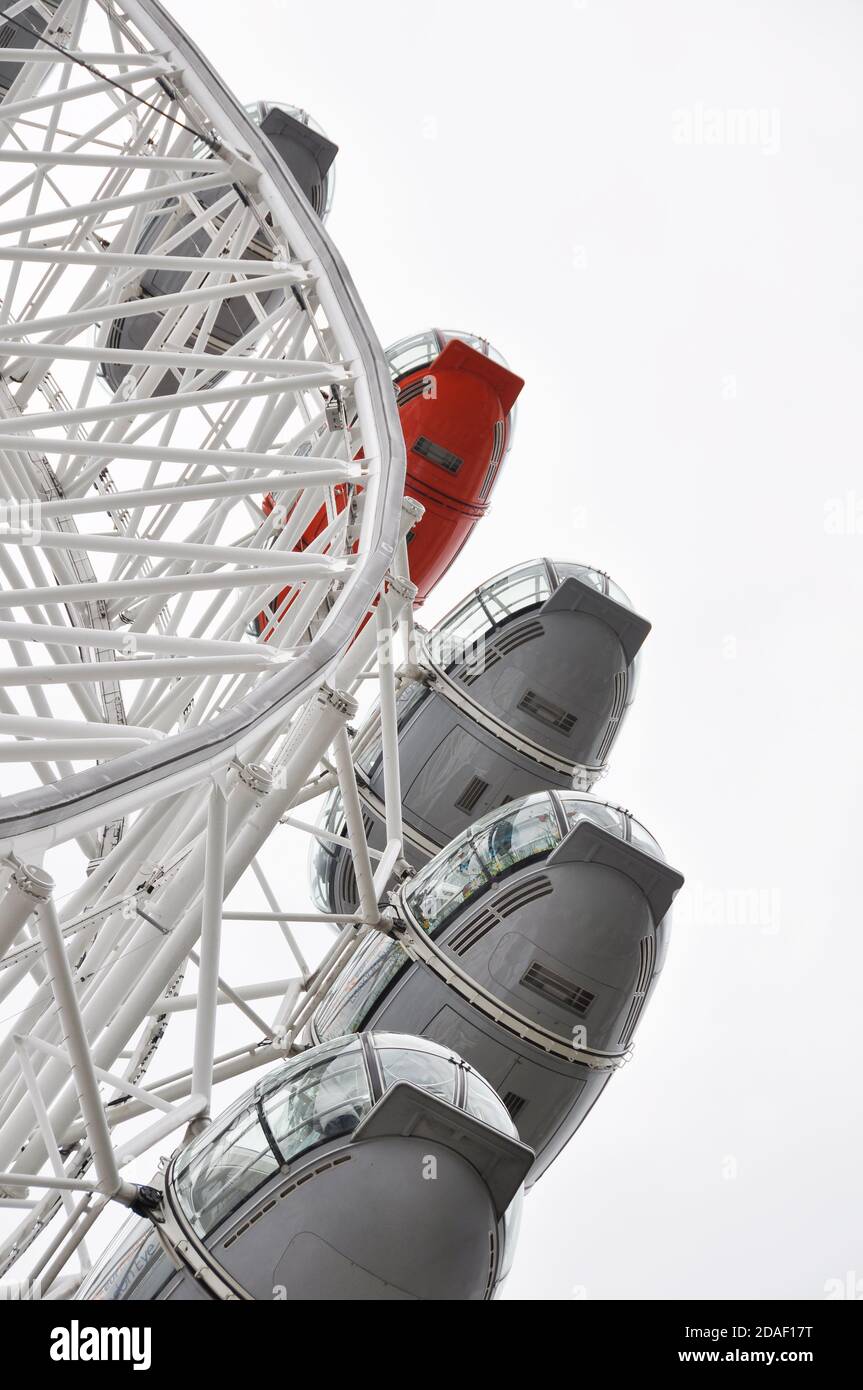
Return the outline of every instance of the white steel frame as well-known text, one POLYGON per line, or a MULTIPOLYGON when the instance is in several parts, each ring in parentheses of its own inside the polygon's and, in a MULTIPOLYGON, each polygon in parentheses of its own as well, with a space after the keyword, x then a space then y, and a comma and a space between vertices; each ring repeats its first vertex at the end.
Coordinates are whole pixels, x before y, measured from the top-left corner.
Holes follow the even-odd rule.
POLYGON ((197 1133, 210 1120, 214 1085, 294 1051, 317 1003, 369 931, 391 929, 385 893, 403 864, 395 710, 396 666, 412 652, 412 598, 404 536, 422 512, 403 498, 405 452, 388 366, 343 264, 283 163, 199 52, 156 0, 12 0, 8 16, 41 6, 48 25, 34 48, 0 52, 20 66, 0 113, 0 497, 0 857, 0 1001, 11 1018, 0 1032, 0 1206, 21 1214, 0 1247, 0 1278, 28 1256, 42 1291, 73 1288, 91 1260, 84 1239, 108 1201, 138 1206, 147 1199, 122 1171, 161 1140, 197 1133), (310 829, 301 808, 338 784, 360 893, 356 916, 330 920, 281 902, 257 857, 279 825, 310 829), (347 727, 370 680, 380 683, 388 845, 377 855, 366 844, 347 727), (223 924, 240 919, 279 927, 291 965, 283 978, 239 984, 222 978, 223 924), (196 1029, 188 1068, 146 1085, 142 1083, 170 1018, 193 1009, 196 1029), (252 307, 253 327, 218 355, 207 350, 220 308, 238 297, 252 307), (217 1053, 218 1008, 235 1008, 251 1028, 248 1045, 217 1053), (339 929, 311 969, 293 930, 300 923, 339 929), (224 911, 224 897, 247 882, 263 893, 269 911, 224 911), (146 347, 110 346, 112 327, 145 314, 146 347), (258 639, 249 636, 249 623, 282 590, 291 594, 258 639), (171 293, 144 295, 142 274, 171 272, 171 293), (129 368, 113 393, 100 370, 105 362, 129 368), (324 527, 310 545, 297 546, 321 514, 324 527), (180 992, 190 963, 198 971, 194 993, 180 992), (121 1136, 126 1122, 150 1116, 147 1126, 121 1136), (277 508, 265 518, 260 502, 269 492, 277 508), (74 1255, 80 1272, 57 1282, 74 1255))

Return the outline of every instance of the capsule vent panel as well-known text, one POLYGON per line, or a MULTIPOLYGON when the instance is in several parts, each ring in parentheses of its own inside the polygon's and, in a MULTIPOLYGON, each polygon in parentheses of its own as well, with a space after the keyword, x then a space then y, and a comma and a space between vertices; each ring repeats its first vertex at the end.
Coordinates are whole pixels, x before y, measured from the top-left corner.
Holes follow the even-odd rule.
POLYGON ((464 685, 470 687, 482 676, 499 663, 502 654, 492 645, 486 645, 480 658, 465 665, 456 676, 464 685))
POLYGON ((493 909, 500 918, 506 918, 522 907, 545 896, 553 891, 551 881, 543 875, 538 875, 529 879, 518 882, 505 892, 496 897, 493 903, 493 909))
POLYGON ((601 764, 606 760, 621 723, 625 710, 628 691, 628 675, 625 671, 616 674, 614 678, 614 693, 613 704, 607 728, 597 754, 597 759, 601 764))
POLYGON ((654 935, 643 937, 640 943, 640 967, 634 996, 618 1040, 619 1044, 626 1046, 630 1041, 643 1009, 648 991, 653 975, 656 957, 656 945, 654 935))
POLYGON ((494 437, 492 457, 492 463, 496 465, 499 464, 503 456, 504 447, 506 435, 506 425, 504 421, 497 421, 494 427, 494 437))
POLYGON ((497 471, 497 465, 493 461, 488 468, 479 493, 479 501, 486 501, 491 490, 497 471))
POLYGON ((509 1113, 510 1117, 514 1121, 527 1102, 525 1098, 512 1092, 506 1092, 501 1098, 505 1107, 509 1113))
POLYGON ((529 689, 519 703, 518 709, 528 714, 538 722, 546 726, 557 730, 567 735, 571 733, 577 721, 577 716, 564 710, 533 691, 529 689))
POLYGON ((511 631, 498 634, 493 641, 486 644, 480 660, 473 659, 463 667, 456 677, 469 686, 500 662, 503 657, 508 655, 520 647, 545 635, 544 625, 535 619, 518 625, 511 631))
POLYGON ((446 448, 433 442, 424 436, 420 436, 413 445, 412 452, 454 475, 458 473, 463 465, 463 460, 446 448))
POLYGON ((469 814, 473 811, 482 796, 489 788, 489 784, 479 777, 473 777, 467 785, 462 794, 455 804, 457 809, 469 814))
POLYGON ((336 872, 336 887, 341 906, 347 908, 349 904, 355 904, 358 900, 358 891, 352 855, 348 852, 341 852, 336 872))
POLYGON ((432 389, 432 378, 428 376, 421 378, 405 387, 399 388, 397 396, 397 403, 400 408, 422 395, 428 390, 432 389))
POLYGON ((494 1280, 497 1263, 497 1248, 495 1234, 492 1230, 489 1235, 490 1244, 489 1257, 489 1269, 485 1295, 486 1301, 491 1298, 494 1287, 494 1280))
POLYGON ((498 924, 500 919, 493 913, 484 911, 460 928, 447 944, 452 952, 457 955, 462 956, 498 924))
POLYGON ((581 1017, 585 1016, 596 997, 593 993, 587 990, 535 961, 529 968, 520 982, 523 987, 553 1003, 581 1017))
POLYGON ((463 956, 497 925, 522 907, 545 896, 553 891, 551 883, 545 875, 538 875, 519 883, 497 896, 489 907, 485 908, 458 929, 446 944, 455 955, 463 956))
POLYGON ((497 421, 494 427, 493 446, 491 458, 479 495, 479 500, 483 502, 487 500, 494 484, 499 466, 503 457, 506 435, 506 426, 504 421, 497 421))
POLYGON ((499 634, 495 640, 495 644, 503 654, 508 654, 517 648, 544 635, 545 631, 544 625, 538 620, 532 620, 516 627, 509 632, 499 634))

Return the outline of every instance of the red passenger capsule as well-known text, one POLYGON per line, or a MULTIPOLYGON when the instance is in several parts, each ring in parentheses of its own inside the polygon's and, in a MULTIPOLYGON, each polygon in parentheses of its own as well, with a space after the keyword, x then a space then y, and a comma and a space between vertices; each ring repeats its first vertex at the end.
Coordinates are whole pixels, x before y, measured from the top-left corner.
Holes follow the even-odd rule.
POLYGON ((411 344, 421 351, 424 342, 396 346, 388 355, 395 372, 400 414, 407 448, 406 494, 423 503, 426 516, 409 538, 408 553, 412 582, 418 586, 417 604, 421 604, 461 552, 478 520, 487 512, 492 493, 511 442, 513 407, 525 383, 504 365, 481 340, 435 332, 423 341, 438 351, 418 366, 405 358, 411 344))
MULTIPOLYGON (((436 329, 398 342, 387 354, 394 380, 407 451, 406 495, 419 501, 426 510, 423 519, 407 537, 411 581, 418 587, 416 605, 420 606, 460 553, 476 525, 489 508, 491 496, 512 443, 515 403, 524 385, 486 341, 469 334, 458 334, 436 329)), ((259 636, 275 618, 280 621, 291 591, 285 589, 256 620, 259 636)), ((327 513, 323 507, 304 533, 297 549, 306 550, 327 526, 327 513)), ((339 512, 345 507, 347 491, 341 484, 333 494, 339 512)), ((273 497, 265 498, 264 513, 270 515, 274 505, 273 497)))

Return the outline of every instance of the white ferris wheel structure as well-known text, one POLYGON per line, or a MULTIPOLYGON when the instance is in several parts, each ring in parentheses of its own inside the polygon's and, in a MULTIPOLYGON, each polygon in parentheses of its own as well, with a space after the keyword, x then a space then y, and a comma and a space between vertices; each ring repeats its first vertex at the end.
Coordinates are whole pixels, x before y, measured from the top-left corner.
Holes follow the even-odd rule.
POLYGON ((403 856, 394 674, 413 649, 412 596, 405 538, 420 509, 404 499, 405 447, 387 362, 341 258, 270 142, 157 0, 7 0, 2 15, 13 28, 2 56, 0 239, 0 873, 0 1280, 29 1280, 49 1296, 74 1287, 90 1261, 86 1236, 108 1204, 135 1205, 140 1192, 127 1173, 136 1156, 207 1123, 215 1084, 289 1055, 327 986, 382 919, 384 895, 403 856), (335 923, 274 888, 259 856, 280 823, 306 832, 308 803, 339 787, 359 896, 359 910, 335 923), (380 700, 386 786, 386 849, 368 848, 347 733, 361 692, 372 688, 380 700), (231 921, 257 922, 279 936, 286 964, 279 980, 225 979, 219 949, 231 921), (156 1082, 152 1063, 169 1022, 179 1010, 195 1014, 187 1066, 156 1082), (217 1010, 234 1010, 248 1032, 244 1046, 218 1052, 217 1010), (298 927, 319 926, 324 944, 312 969, 298 942, 298 927), (323 508, 326 520, 312 544, 299 543, 323 508), (254 628, 277 592, 278 612, 254 628))

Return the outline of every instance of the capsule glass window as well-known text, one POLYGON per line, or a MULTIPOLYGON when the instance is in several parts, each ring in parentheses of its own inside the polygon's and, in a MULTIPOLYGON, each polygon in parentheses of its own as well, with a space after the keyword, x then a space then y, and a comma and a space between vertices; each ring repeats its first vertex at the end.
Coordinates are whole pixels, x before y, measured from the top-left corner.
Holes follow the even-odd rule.
POLYGON ((472 831, 473 844, 490 878, 498 878, 531 859, 549 854, 560 842, 560 831, 552 803, 546 795, 539 795, 516 804, 509 813, 494 812, 494 817, 485 817, 472 831))
POLYGON ((636 818, 630 817, 630 837, 632 844, 658 858, 664 858, 664 854, 657 840, 636 818))
POLYGON ((401 340, 386 350, 386 355, 393 379, 397 381, 429 364, 439 356, 442 344, 436 330, 429 330, 401 340))
POLYGON ((642 824, 627 812, 600 802, 591 801, 570 793, 560 792, 559 796, 570 830, 574 829, 581 821, 588 821, 607 830, 657 858, 664 859, 664 854, 657 840, 642 824))
POLYGON ((316 1025, 318 1034, 322 1039, 338 1038, 358 1030, 399 973, 410 961, 401 945, 376 934, 358 951, 350 965, 350 974, 341 980, 330 1002, 323 1006, 316 1025))
POLYGON ((555 561, 551 562, 560 582, 572 576, 576 578, 625 607, 632 609, 631 600, 622 588, 606 574, 592 567, 567 561, 555 561))
POLYGON ((377 1053, 385 1090, 400 1082, 406 1082, 421 1088, 441 1100, 450 1104, 455 1102, 457 1071, 452 1061, 442 1053, 384 1046, 378 1048, 377 1053))
POLYGON ((174 1189, 182 1209, 199 1235, 206 1236, 236 1209, 279 1169, 279 1161, 266 1138, 257 1106, 250 1106, 246 1097, 218 1123, 217 1132, 207 1131, 178 1161, 174 1176, 174 1189))
POLYGON ((466 1081, 466 1094, 465 1109, 484 1123, 514 1137, 518 1137, 516 1127, 501 1099, 491 1087, 476 1072, 468 1071, 466 1081))
POLYGON ((79 1289, 76 1297, 83 1301, 117 1301, 129 1298, 146 1279, 151 1290, 162 1286, 174 1273, 174 1269, 151 1223, 134 1214, 129 1217, 79 1289))
POLYGON ((488 340, 473 333, 458 330, 438 329, 438 333, 443 345, 455 340, 464 343, 474 351, 509 370, 509 363, 504 357, 488 340))
POLYGON ((560 796, 570 831, 585 820, 625 840, 627 838, 624 813, 603 803, 585 799, 563 792, 560 796))
POLYGON ((551 587, 545 561, 535 561, 500 575, 473 593, 438 626, 432 635, 432 657, 438 665, 449 666, 468 659, 482 661, 479 646, 485 634, 518 613, 540 605, 551 596, 551 587))
POLYGON ((434 872, 423 877, 422 883, 410 896, 408 902, 413 914, 424 928, 433 933, 439 928, 464 904, 488 887, 490 878, 469 839, 461 838, 450 851, 434 860, 434 872))
POLYGON ((311 1148, 352 1132, 370 1107, 371 1095, 361 1047, 353 1046, 315 1064, 299 1076, 285 1081, 264 1097, 264 1111, 271 1136, 282 1162, 288 1163, 311 1148))
POLYGON ((360 1043, 355 1038, 329 1047, 322 1056, 318 1050, 311 1065, 301 1057, 257 1088, 251 1099, 247 1096, 227 1113, 215 1132, 209 1129, 179 1158, 173 1176, 174 1189, 183 1210, 197 1232, 206 1237, 283 1166, 319 1145, 353 1131, 373 1102, 360 1043))
POLYGON ((495 624, 505 621, 518 612, 544 603, 552 594, 545 562, 541 560, 520 567, 494 579, 480 589, 479 594, 495 624))
POLYGON ((449 850, 436 857, 418 877, 414 888, 407 898, 407 904, 413 916, 425 930, 435 933, 465 904, 480 894, 496 879, 538 857, 544 857, 559 844, 561 836, 553 805, 547 794, 539 794, 513 804, 510 810, 498 810, 483 818, 468 832, 457 839, 449 850))

